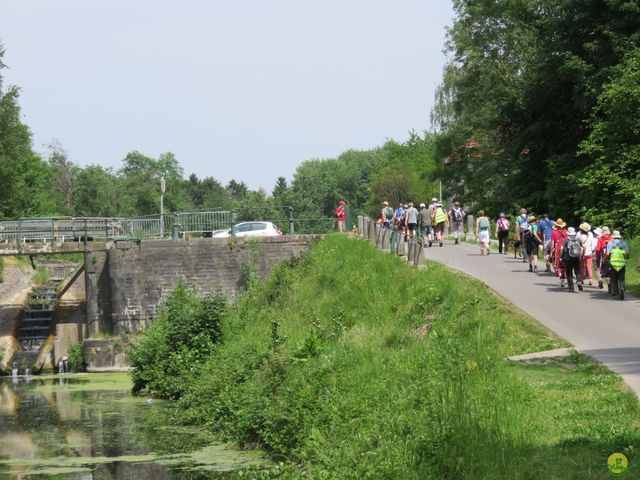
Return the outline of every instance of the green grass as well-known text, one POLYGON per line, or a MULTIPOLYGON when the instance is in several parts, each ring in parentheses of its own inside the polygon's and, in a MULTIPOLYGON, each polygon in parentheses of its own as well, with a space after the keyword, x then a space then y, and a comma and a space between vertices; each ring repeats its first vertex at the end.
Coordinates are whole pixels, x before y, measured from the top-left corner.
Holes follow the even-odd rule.
POLYGON ((331 235, 313 247, 304 258, 278 268, 265 285, 255 286, 228 311, 222 322, 223 340, 188 386, 175 411, 183 421, 205 424, 220 437, 247 446, 263 446, 282 456, 284 467, 262 474, 264 478, 501 479, 573 478, 578 479, 609 478, 605 459, 615 451, 626 451, 632 463, 640 463, 640 411, 635 395, 625 392, 620 377, 577 355, 569 365, 528 366, 506 361, 505 355, 562 347, 568 344, 496 296, 482 284, 430 262, 424 270, 413 269, 395 257, 378 252, 367 243, 331 235))
POLYGON ((631 240, 629 244, 632 254, 630 259, 627 264, 626 271, 626 279, 627 289, 632 295, 640 297, 640 237, 631 240))

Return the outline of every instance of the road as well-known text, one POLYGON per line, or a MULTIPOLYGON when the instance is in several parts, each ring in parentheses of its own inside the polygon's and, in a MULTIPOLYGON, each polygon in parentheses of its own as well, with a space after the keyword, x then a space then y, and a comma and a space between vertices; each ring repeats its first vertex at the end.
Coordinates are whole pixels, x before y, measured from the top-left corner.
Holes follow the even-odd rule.
POLYGON ((596 286, 585 286, 584 292, 572 293, 560 288, 557 277, 549 273, 529 273, 527 264, 513 258, 513 254, 500 255, 496 252, 488 256, 481 256, 477 246, 465 242, 457 246, 448 241, 443 247, 424 248, 425 258, 443 263, 452 268, 466 273, 482 281, 510 302, 514 304, 575 346, 576 350, 595 358, 612 370, 620 374, 629 387, 640 397, 640 299, 627 296, 624 301, 614 300, 596 286))

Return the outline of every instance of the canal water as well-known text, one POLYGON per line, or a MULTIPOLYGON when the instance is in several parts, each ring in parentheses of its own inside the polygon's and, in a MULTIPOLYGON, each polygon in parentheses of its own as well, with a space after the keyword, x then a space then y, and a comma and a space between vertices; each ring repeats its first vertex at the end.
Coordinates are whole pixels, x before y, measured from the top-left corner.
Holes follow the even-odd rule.
POLYGON ((219 443, 207 432, 199 428, 176 426, 170 422, 168 404, 130 394, 131 385, 127 374, 82 374, 12 379, 8 377, 0 377, 0 479, 49 479, 92 480, 115 479, 155 480, 170 479, 227 479, 231 472, 265 464, 263 452, 241 452, 219 443))

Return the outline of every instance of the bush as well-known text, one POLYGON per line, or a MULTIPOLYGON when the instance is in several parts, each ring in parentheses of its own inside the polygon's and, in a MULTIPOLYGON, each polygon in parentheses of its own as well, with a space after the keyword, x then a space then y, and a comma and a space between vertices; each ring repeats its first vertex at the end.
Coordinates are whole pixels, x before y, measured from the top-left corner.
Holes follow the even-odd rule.
POLYGON ((220 293, 201 297, 192 289, 187 288, 184 282, 180 282, 160 308, 158 314, 149 327, 140 343, 133 346, 129 356, 132 368, 133 391, 137 392, 148 387, 152 394, 162 397, 174 399, 179 398, 183 391, 186 379, 192 378, 198 371, 203 360, 221 339, 220 320, 225 310, 226 300, 220 293))
POLYGON ((68 353, 68 362, 69 366, 73 371, 77 372, 83 370, 85 365, 84 359, 85 357, 85 346, 83 342, 81 342, 69 346, 68 353))

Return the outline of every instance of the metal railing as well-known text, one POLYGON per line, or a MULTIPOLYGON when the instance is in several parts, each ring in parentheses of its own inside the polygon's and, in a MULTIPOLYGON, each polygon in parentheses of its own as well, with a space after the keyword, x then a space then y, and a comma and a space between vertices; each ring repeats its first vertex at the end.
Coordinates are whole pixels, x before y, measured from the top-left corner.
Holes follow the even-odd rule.
POLYGON ((189 212, 178 212, 162 215, 154 215, 129 218, 107 217, 57 217, 27 218, 0 222, 0 242, 22 243, 31 242, 106 241, 111 240, 181 238, 210 237, 215 231, 228 230, 235 225, 244 221, 271 221, 285 234, 329 233, 337 230, 336 218, 330 217, 306 218, 295 218, 292 207, 281 207, 259 208, 245 207, 229 210, 216 210, 189 212))

